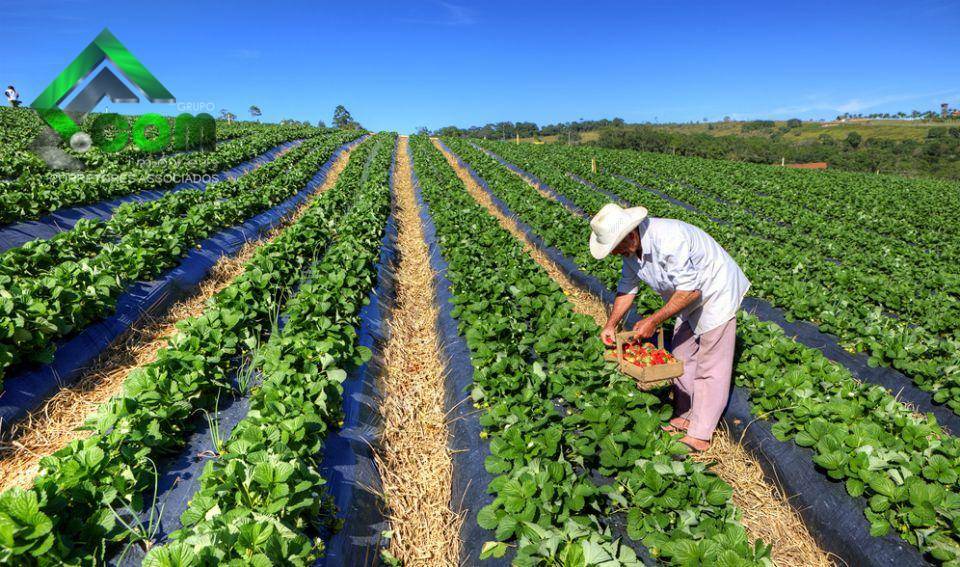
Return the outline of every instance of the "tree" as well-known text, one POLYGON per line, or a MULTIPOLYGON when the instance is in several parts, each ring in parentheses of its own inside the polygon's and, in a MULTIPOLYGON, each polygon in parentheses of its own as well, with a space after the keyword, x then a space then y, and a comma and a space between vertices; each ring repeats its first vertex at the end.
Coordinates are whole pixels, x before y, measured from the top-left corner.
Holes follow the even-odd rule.
POLYGON ((428 128, 424 126, 420 126, 416 131, 416 134, 421 135, 429 135, 430 132, 428 128))
POLYGON ((319 120, 317 124, 317 127, 320 128, 328 128, 323 120, 319 120))
POLYGON ((850 132, 844 141, 850 148, 855 149, 859 147, 862 141, 862 137, 859 133, 855 132, 850 132))
POLYGON ((238 117, 226 109, 221 109, 220 114, 220 119, 229 122, 227 123, 231 123, 238 117))
POLYGON ((360 124, 356 121, 353 118, 349 111, 343 106, 343 105, 339 105, 334 109, 333 124, 335 128, 343 130, 350 130, 361 129, 360 124))
POLYGON ((802 122, 800 119, 794 118, 790 118, 792 119, 787 120, 786 125, 789 128, 798 128, 802 126, 802 122))
POLYGON ((262 112, 260 108, 259 107, 255 105, 251 105, 249 108, 249 112, 251 116, 255 118, 261 116, 262 112))

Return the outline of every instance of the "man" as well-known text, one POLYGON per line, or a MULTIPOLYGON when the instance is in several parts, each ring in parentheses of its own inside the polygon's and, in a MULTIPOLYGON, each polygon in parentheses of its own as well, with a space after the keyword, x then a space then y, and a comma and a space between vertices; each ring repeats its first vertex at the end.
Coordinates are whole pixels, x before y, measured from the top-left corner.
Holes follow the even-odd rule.
POLYGON ((11 106, 16 108, 20 106, 21 102, 19 99, 19 94, 12 85, 9 85, 7 89, 4 92, 11 106))
POLYGON ((709 449, 712 436, 728 400, 736 336, 736 313, 750 284, 740 268, 727 252, 703 230, 678 220, 648 217, 644 207, 624 209, 615 204, 606 204, 591 221, 590 251, 595 258, 601 259, 612 253, 623 257, 622 274, 612 311, 600 336, 606 344, 613 344, 617 325, 630 309, 642 280, 664 299, 666 305, 635 324, 634 329, 644 338, 652 336, 661 324, 672 317, 677 317, 672 343, 673 354, 684 363, 684 374, 674 381, 675 416, 664 429, 671 432, 685 432, 681 441, 697 452, 709 449))

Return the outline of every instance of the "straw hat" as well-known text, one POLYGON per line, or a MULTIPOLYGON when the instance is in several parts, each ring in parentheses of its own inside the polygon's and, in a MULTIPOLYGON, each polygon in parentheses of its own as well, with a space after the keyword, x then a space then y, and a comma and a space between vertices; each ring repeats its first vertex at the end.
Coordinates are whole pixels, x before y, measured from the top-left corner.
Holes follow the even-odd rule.
POLYGON ((590 252, 597 259, 603 259, 634 229, 647 217, 648 211, 643 207, 634 207, 625 209, 612 203, 603 206, 599 212, 594 216, 590 223, 592 231, 590 238, 590 252))

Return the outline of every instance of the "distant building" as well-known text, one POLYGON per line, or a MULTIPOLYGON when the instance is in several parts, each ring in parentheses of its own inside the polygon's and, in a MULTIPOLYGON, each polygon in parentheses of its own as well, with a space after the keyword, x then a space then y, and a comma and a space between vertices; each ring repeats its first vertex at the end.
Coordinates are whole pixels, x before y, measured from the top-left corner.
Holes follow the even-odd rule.
POLYGON ((774 164, 775 165, 779 165, 783 167, 797 169, 802 169, 819 170, 828 169, 828 163, 824 162, 816 162, 812 163, 804 163, 786 164, 788 163, 774 164))
POLYGON ((941 117, 945 119, 948 115, 948 103, 942 103, 941 106, 941 117))

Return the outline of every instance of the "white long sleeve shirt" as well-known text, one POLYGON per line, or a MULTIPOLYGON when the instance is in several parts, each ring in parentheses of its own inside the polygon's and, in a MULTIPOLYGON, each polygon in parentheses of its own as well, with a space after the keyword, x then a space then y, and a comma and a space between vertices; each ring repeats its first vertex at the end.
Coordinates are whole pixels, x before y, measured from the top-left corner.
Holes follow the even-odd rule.
POLYGON ((632 255, 623 259, 622 276, 617 288, 619 293, 636 295, 641 281, 647 284, 666 301, 677 291, 701 291, 701 298, 678 313, 677 326, 686 321, 697 336, 724 324, 735 315, 751 283, 730 255, 708 234, 699 228, 679 220, 648 217, 638 227, 641 236, 642 258, 632 255))

